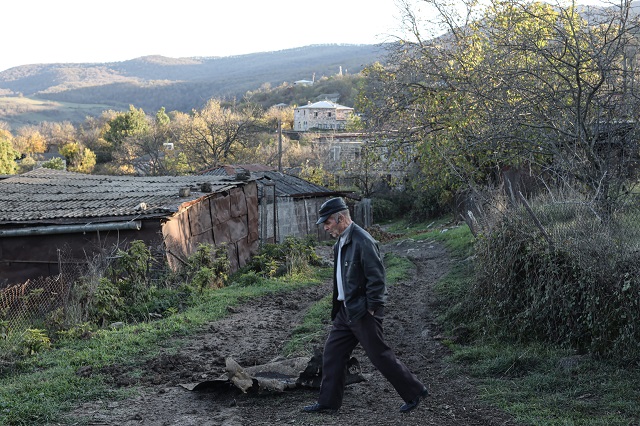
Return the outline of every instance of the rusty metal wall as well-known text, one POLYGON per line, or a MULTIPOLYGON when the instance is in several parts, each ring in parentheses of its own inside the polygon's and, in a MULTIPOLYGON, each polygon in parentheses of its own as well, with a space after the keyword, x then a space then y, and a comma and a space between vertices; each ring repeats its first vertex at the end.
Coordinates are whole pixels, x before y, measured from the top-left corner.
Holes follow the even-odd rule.
POLYGON ((227 245, 232 273, 245 265, 252 255, 256 254, 259 246, 258 210, 257 187, 256 182, 250 182, 245 185, 208 196, 177 213, 163 224, 162 231, 167 251, 167 259, 171 268, 178 269, 185 263, 188 256, 195 252, 200 244, 210 244, 217 247, 223 244, 227 245))

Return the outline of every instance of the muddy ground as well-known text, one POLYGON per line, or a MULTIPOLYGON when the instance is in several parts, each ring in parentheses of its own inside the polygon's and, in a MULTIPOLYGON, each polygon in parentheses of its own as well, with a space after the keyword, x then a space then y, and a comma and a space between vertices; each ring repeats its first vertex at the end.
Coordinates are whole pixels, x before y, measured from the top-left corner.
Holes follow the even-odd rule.
MULTIPOLYGON (((429 388, 430 396, 423 400, 418 408, 409 414, 402 414, 397 410, 403 402, 388 383, 373 367, 359 347, 353 354, 360 361, 362 374, 368 380, 347 386, 343 407, 337 414, 310 414, 301 412, 302 406, 315 402, 318 390, 298 387, 281 392, 243 393, 231 385, 204 392, 187 390, 181 384, 204 382, 224 375, 225 359, 230 356, 242 366, 260 365, 280 359, 281 349, 309 306, 331 292, 330 282, 291 294, 266 296, 232 309, 228 317, 212 323, 198 335, 187 341, 175 355, 163 350, 162 355, 147 364, 142 376, 115 366, 110 371, 115 386, 141 390, 134 397, 116 402, 96 401, 82 405, 72 412, 67 419, 67 424, 110 425, 126 426, 141 425, 165 426, 212 425, 404 425, 517 425, 510 416, 480 401, 472 379, 444 360, 449 350, 441 344, 442 334, 435 320, 433 284, 450 269, 451 260, 442 246, 432 241, 403 240, 383 243, 382 251, 393 251, 411 259, 416 265, 411 277, 390 287, 384 327, 388 342, 398 356, 429 388)), ((322 252, 328 257, 328 247, 322 252)))

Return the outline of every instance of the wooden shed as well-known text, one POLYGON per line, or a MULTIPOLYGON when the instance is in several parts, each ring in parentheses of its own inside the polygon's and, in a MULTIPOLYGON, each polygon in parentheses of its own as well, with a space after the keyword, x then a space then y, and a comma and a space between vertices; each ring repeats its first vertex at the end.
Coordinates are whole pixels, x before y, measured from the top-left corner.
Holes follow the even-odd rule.
POLYGON ((259 233, 261 242, 265 243, 282 242, 287 236, 300 237, 312 236, 319 241, 331 239, 330 235, 320 226, 315 224, 318 217, 317 213, 321 205, 330 198, 338 196, 345 196, 344 193, 334 191, 296 176, 280 172, 271 167, 257 164, 247 164, 243 165, 228 165, 206 171, 203 175, 228 176, 249 176, 257 182, 259 209, 259 233))
POLYGON ((258 249, 259 242, 258 221, 258 192, 255 180, 247 179, 242 180, 221 176, 178 176, 146 177, 90 175, 41 168, 23 174, 0 180, 0 287, 42 276, 56 275, 68 263, 84 263, 92 254, 116 245, 122 248, 134 240, 140 240, 166 254, 169 264, 176 269, 202 243, 227 246, 233 272, 244 265, 258 249))

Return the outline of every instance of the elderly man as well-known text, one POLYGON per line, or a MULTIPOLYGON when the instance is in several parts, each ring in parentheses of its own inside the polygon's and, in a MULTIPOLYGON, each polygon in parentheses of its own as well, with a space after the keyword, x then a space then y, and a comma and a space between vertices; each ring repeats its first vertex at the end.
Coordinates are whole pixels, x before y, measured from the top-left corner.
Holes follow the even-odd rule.
POLYGON ((390 347, 385 343, 382 325, 386 295, 385 272, 377 243, 370 234, 352 221, 348 208, 343 199, 339 197, 330 199, 320 207, 317 224, 323 224, 325 230, 338 240, 334 246, 334 274, 332 318, 332 327, 324 347, 323 357, 322 380, 318 401, 303 408, 303 412, 334 412, 341 407, 343 400, 347 363, 355 347, 360 343, 371 362, 392 385, 405 402, 399 409, 405 414, 418 406, 420 399, 428 395, 428 390, 406 366, 398 360, 390 347))

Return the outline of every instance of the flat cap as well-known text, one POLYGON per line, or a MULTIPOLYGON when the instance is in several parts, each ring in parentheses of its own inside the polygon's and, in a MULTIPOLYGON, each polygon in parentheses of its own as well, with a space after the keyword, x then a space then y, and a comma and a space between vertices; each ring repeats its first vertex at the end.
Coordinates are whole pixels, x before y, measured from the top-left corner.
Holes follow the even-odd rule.
POLYGON ((316 225, 322 224, 326 221, 328 217, 335 213, 348 209, 347 205, 341 197, 335 197, 337 198, 332 198, 324 202, 321 206, 318 212, 318 219, 316 225))

